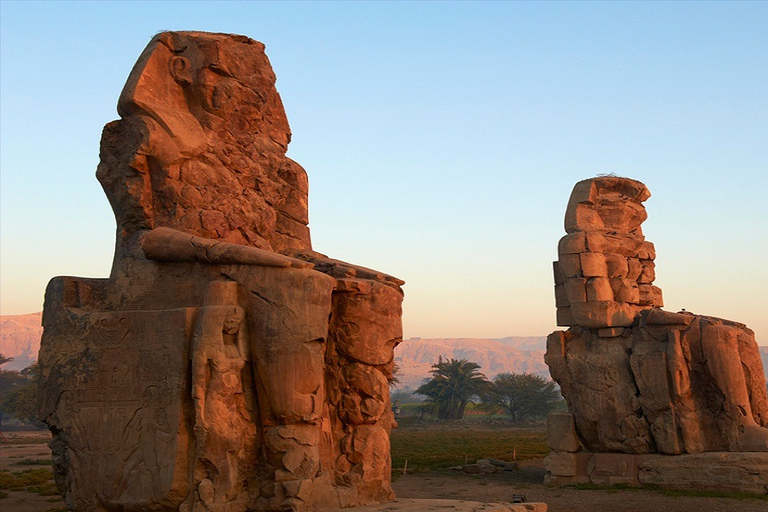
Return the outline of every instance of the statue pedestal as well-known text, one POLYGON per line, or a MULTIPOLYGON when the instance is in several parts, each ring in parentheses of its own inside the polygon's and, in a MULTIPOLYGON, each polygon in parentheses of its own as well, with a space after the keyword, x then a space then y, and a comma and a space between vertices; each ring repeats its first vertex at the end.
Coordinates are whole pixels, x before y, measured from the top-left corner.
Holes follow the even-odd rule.
POLYGON ((697 454, 675 455, 646 454, 642 455, 582 452, 575 453, 553 452, 544 461, 548 471, 544 481, 545 485, 556 486, 588 483, 600 485, 615 485, 652 486, 666 489, 711 491, 741 493, 768 494, 768 452, 708 452, 697 454))

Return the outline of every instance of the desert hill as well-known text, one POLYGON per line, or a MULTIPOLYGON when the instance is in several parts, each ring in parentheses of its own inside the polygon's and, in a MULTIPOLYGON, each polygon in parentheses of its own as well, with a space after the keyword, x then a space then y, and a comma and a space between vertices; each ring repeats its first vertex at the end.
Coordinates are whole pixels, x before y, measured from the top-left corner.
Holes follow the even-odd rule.
POLYGON ((0 316, 0 352, 6 356, 15 358, 10 362, 5 364, 1 369, 18 371, 36 362, 42 333, 41 319, 42 312, 22 315, 6 315, 0 316))
POLYGON ((440 357, 444 359, 466 359, 480 365, 480 371, 490 378, 502 372, 521 373, 533 373, 548 377, 548 369, 544 362, 546 337, 509 337, 497 339, 467 338, 443 338, 431 339, 413 338, 404 340, 395 350, 395 360, 398 366, 398 376, 401 387, 417 388, 424 379, 429 377, 432 364, 436 363, 440 357))
MULTIPOLYGON (((522 373, 526 372, 548 376, 548 370, 543 359, 546 337, 510 337, 494 339, 476 338, 435 338, 431 339, 413 338, 404 340, 395 350, 395 359, 399 368, 400 387, 416 388, 428 377, 431 367, 441 356, 445 359, 465 359, 475 362, 481 366, 480 371, 490 378, 502 372, 522 373)), ((0 315, 0 353, 15 359, 11 362, 3 365, 2 370, 20 370, 36 361, 42 333, 41 312, 22 315, 0 315)), ((760 346, 764 369, 768 378, 768 346, 760 346)))

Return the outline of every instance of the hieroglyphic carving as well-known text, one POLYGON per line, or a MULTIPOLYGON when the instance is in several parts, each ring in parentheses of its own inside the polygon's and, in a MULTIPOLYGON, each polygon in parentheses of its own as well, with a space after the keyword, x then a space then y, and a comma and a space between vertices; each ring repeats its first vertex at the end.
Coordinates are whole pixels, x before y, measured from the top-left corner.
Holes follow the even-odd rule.
POLYGON ((210 283, 204 306, 199 311, 194 335, 192 353, 192 394, 195 410, 194 430, 196 441, 196 458, 195 479, 199 489, 209 487, 215 492, 201 493, 201 499, 209 508, 215 509, 235 500, 248 503, 247 481, 256 464, 257 454, 256 426, 251 393, 246 393, 252 386, 249 368, 250 361, 247 331, 244 322, 246 311, 237 304, 237 283, 225 281, 210 283))
POLYGON ((170 399, 186 381, 188 335, 193 317, 193 309, 179 309, 160 312, 125 311, 112 313, 102 312, 82 315, 81 319, 90 327, 81 341, 81 353, 69 353, 58 369, 64 384, 56 401, 55 416, 48 423, 63 433, 64 443, 54 447, 54 457, 62 463, 72 464, 68 471, 70 502, 83 506, 96 493, 104 503, 126 501, 131 503, 138 489, 142 489, 146 502, 159 499, 173 489, 176 438, 181 416, 180 403, 170 399))

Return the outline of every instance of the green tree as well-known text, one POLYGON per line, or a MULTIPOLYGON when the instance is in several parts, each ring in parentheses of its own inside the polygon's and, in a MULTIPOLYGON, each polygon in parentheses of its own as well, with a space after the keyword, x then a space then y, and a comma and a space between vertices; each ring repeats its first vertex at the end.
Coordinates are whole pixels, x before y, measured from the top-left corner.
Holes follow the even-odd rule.
MULTIPOLYGON (((11 393, 18 387, 25 383, 26 381, 25 377, 16 371, 9 371, 0 369, 0 426, 2 426, 2 421, 14 417, 10 414, 6 403, 11 393)), ((13 360, 13 358, 0 353, 0 365, 4 364, 13 360)))
POLYGON ((483 406, 488 409, 501 410, 511 416, 513 421, 520 421, 526 419, 534 419, 544 417, 559 406, 562 400, 559 392, 554 383, 538 375, 526 373, 521 374, 501 373, 494 378, 489 390, 483 397, 483 406))
POLYGON ((44 428, 46 425, 37 419, 37 399, 39 368, 38 364, 35 363, 19 372, 13 372, 19 374, 21 378, 19 384, 15 386, 6 394, 2 397, 2 406, 5 412, 11 417, 21 421, 27 422, 38 428, 44 428))
POLYGON ((489 386, 489 382, 479 370, 480 366, 465 359, 458 360, 452 359, 445 361, 441 361, 432 365, 432 378, 417 389, 415 393, 427 396, 426 406, 437 414, 439 419, 459 419, 463 417, 466 407, 472 400, 485 394, 489 386))
MULTIPOLYGON (((38 378, 38 363, 34 364, 20 371, 12 371, 0 370, 0 427, 3 420, 15 419, 29 423, 39 428, 45 427, 36 417, 36 409, 38 378)), ((0 365, 10 361, 13 359, 0 354, 0 365)))

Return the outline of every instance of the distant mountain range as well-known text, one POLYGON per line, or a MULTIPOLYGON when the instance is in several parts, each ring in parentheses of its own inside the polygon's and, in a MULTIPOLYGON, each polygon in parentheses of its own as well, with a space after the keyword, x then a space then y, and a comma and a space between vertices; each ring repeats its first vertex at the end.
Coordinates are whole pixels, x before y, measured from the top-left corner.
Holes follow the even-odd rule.
POLYGON ((0 315, 0 353, 12 358, 14 360, 1 366, 3 370, 13 370, 18 371, 36 362, 42 333, 41 318, 42 312, 22 315, 0 315))
MULTIPOLYGON (((478 338, 435 338, 431 339, 413 338, 404 340, 395 350, 395 360, 398 366, 399 388, 417 388, 425 379, 429 378, 432 365, 440 359, 466 359, 480 365, 480 371, 490 378, 502 372, 521 373, 525 372, 548 376, 548 369, 544 362, 546 336, 538 337, 510 337, 494 339, 478 338)), ((2 366, 2 370, 21 370, 36 361, 42 333, 41 312, 23 315, 0 315, 0 353, 15 359, 2 366)), ((764 369, 768 378, 768 346, 760 346, 764 369)))
POLYGON ((533 373, 548 377, 548 369, 544 361, 546 337, 541 337, 510 337, 495 339, 473 338, 441 338, 431 339, 413 338, 404 340, 395 350, 395 361, 398 367, 399 387, 417 388, 425 379, 429 378, 432 365, 440 359, 466 359, 480 365, 480 372, 491 378, 502 372, 521 373, 533 373))

